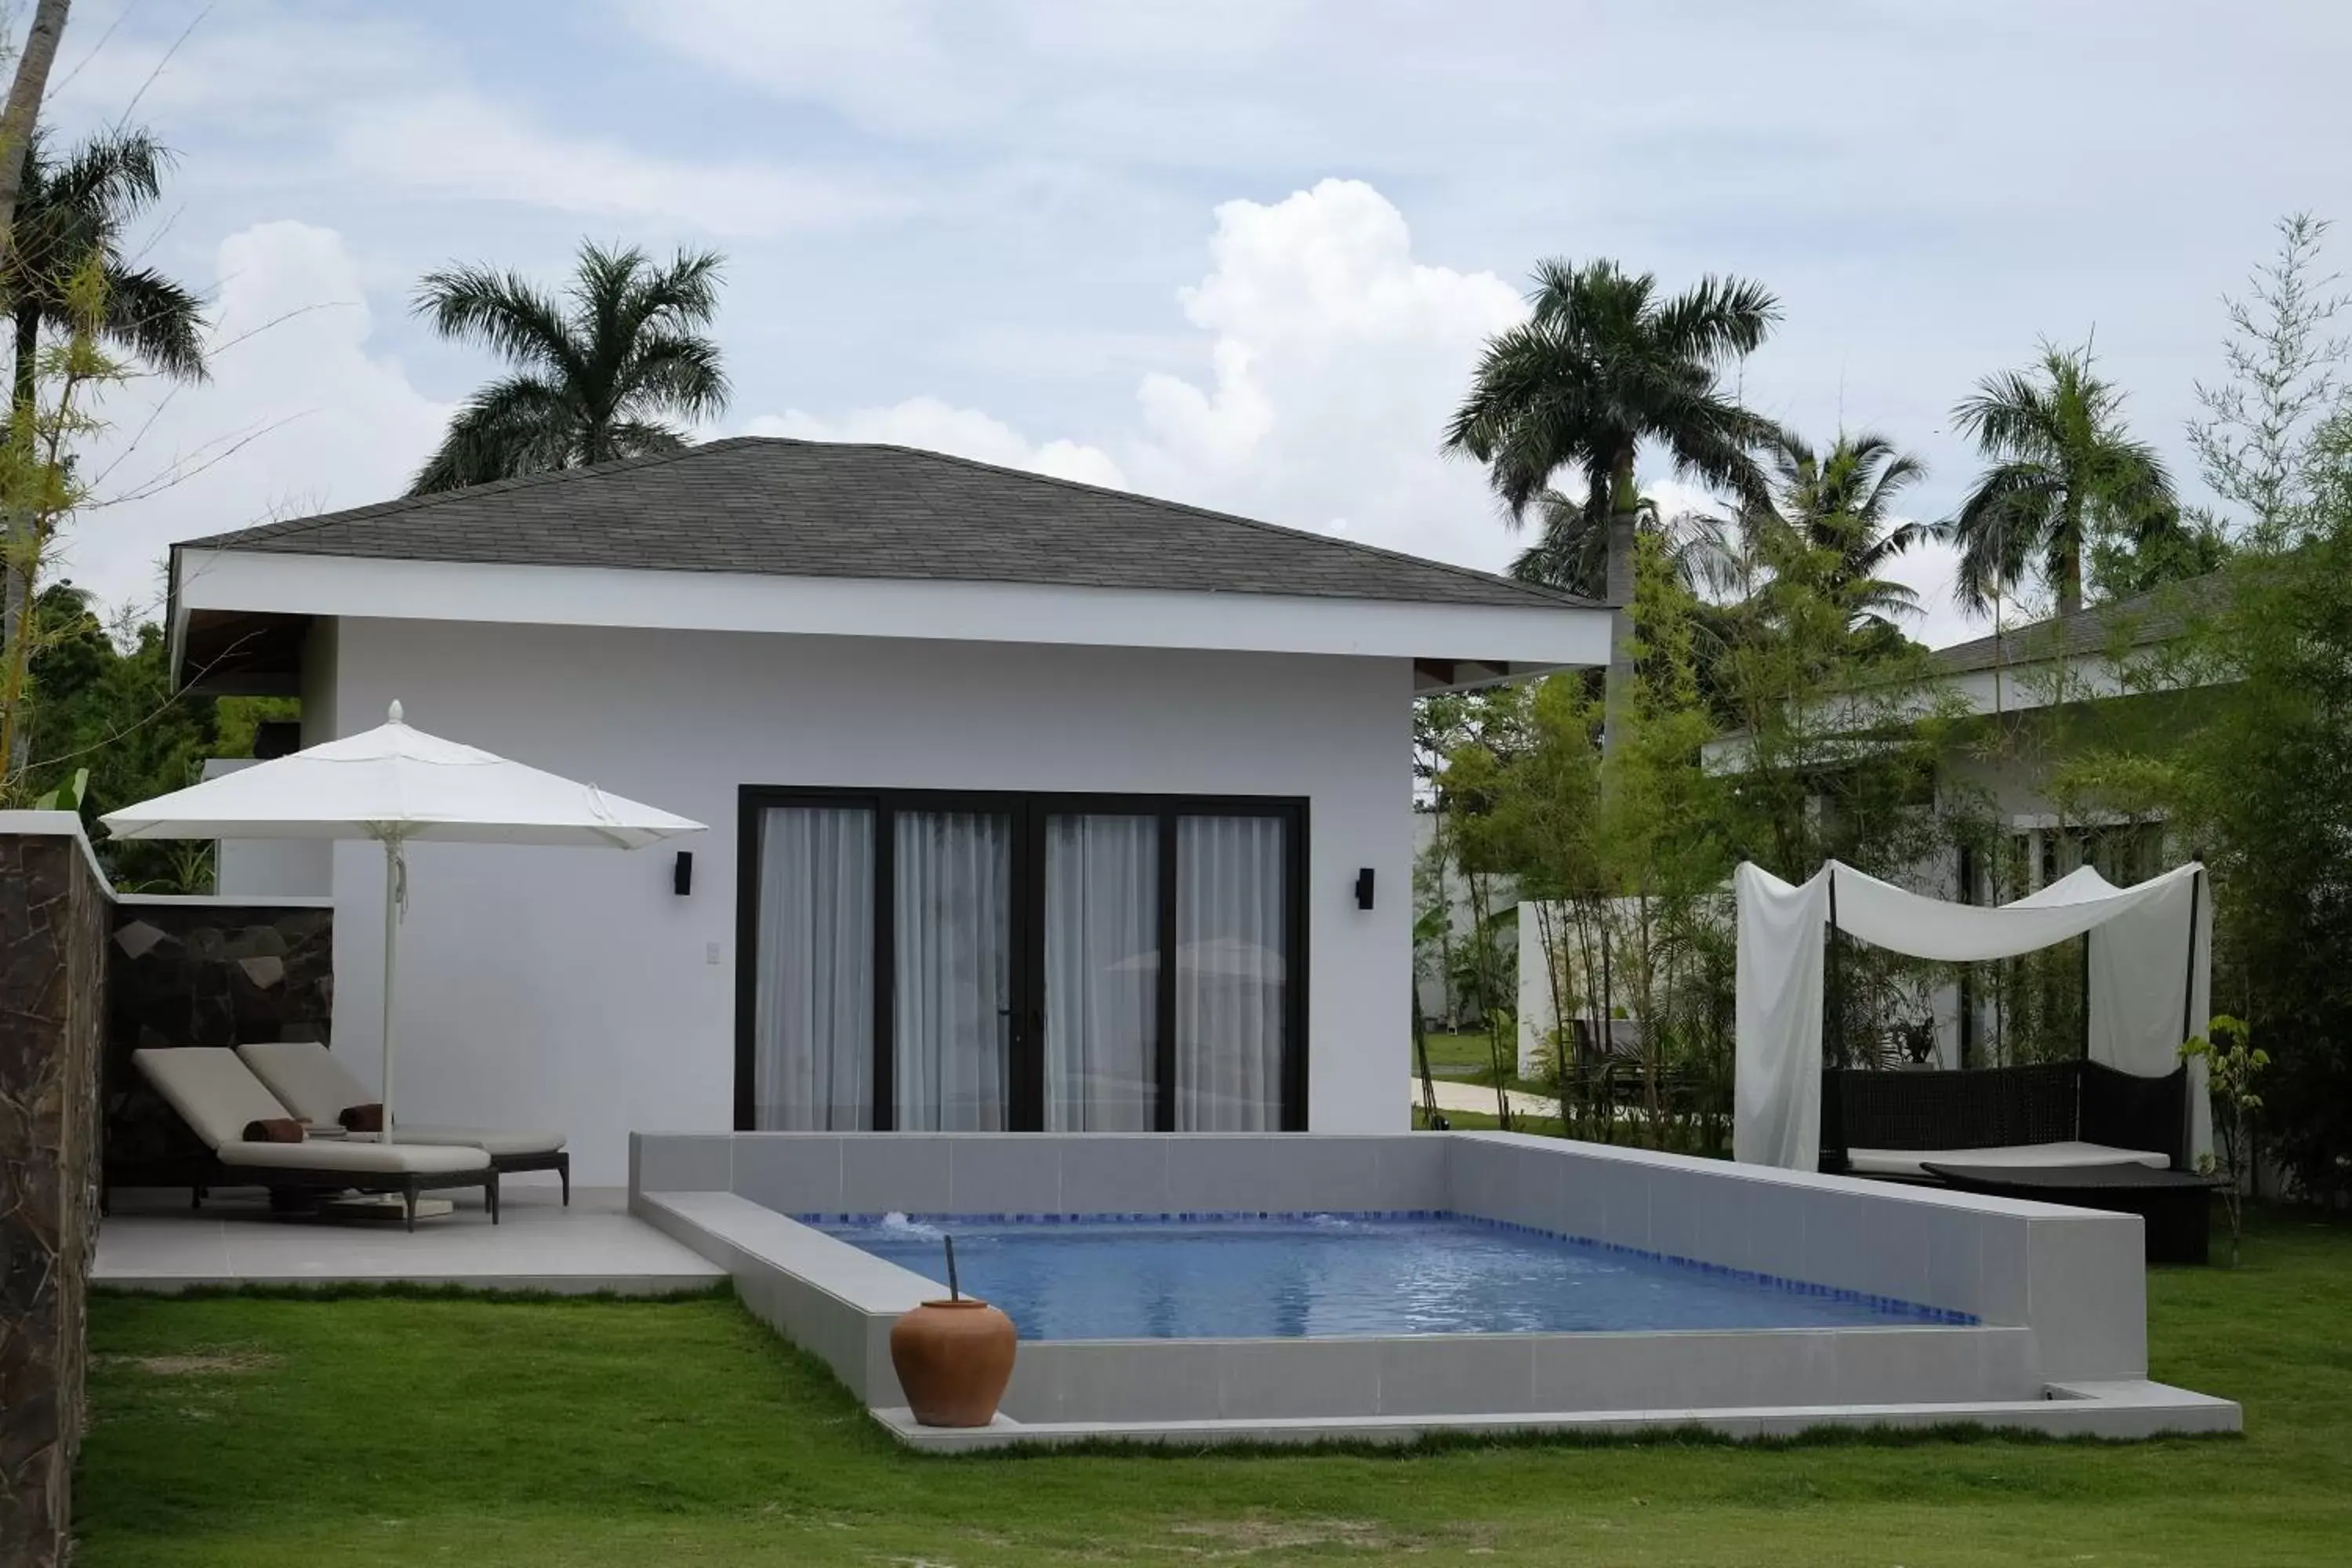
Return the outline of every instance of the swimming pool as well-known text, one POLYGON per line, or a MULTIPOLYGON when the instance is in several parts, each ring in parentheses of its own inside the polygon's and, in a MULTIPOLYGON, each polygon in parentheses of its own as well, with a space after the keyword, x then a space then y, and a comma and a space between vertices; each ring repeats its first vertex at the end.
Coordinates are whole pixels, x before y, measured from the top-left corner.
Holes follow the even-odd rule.
POLYGON ((888 1216, 821 1221, 819 1228, 944 1286, 942 1237, 954 1237, 962 1289, 1000 1306, 1027 1341, 1295 1337, 1853 1327, 1969 1321, 1963 1314, 1694 1264, 1453 1214, 1323 1215, 1075 1220, 888 1216))
POLYGON ((899 1441, 931 1451, 1104 1440, 1180 1444, 1407 1440, 1433 1431, 1663 1431, 1696 1425, 1732 1436, 1962 1422, 2115 1437, 2238 1428, 2237 1406, 2147 1379, 2141 1234, 2134 1217, 1508 1133, 790 1133, 633 1134, 631 1212, 728 1268, 745 1308, 823 1362, 899 1441), (965 1288, 1006 1305, 1024 1335, 996 1423, 983 1429, 925 1428, 912 1421, 890 1347, 901 1314, 941 1292, 940 1231, 955 1234, 965 1288))

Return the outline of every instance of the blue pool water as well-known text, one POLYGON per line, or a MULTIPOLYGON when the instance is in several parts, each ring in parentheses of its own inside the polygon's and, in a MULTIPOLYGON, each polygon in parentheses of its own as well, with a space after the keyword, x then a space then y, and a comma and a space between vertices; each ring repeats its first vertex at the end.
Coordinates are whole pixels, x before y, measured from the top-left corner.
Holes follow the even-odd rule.
POLYGON ((1206 1338, 1870 1326, 1954 1321, 1950 1313, 1759 1279, 1463 1217, 1322 1215, 1169 1220, 836 1219, 820 1228, 933 1280, 944 1281, 941 1236, 953 1235, 962 1289, 1004 1309, 1024 1339, 1206 1338))

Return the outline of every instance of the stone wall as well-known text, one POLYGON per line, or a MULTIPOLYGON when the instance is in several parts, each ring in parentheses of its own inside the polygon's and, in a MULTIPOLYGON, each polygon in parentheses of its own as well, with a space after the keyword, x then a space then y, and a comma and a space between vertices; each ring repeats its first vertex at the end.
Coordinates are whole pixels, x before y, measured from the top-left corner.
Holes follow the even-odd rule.
POLYGON ((70 1521, 69 1483, 83 1422, 84 1310, 88 1271, 96 1239, 99 1134, 96 1107, 110 901, 74 825, 55 833, 0 832, 0 1568, 45 1568, 66 1560, 70 1521))
POLYGON ((330 1042, 332 994, 332 910, 327 908, 197 900, 131 900, 115 906, 107 969, 107 1018, 102 1071, 108 1166, 116 1176, 132 1175, 194 1152, 192 1136, 136 1072, 130 1057, 134 1049, 298 1039, 330 1042))

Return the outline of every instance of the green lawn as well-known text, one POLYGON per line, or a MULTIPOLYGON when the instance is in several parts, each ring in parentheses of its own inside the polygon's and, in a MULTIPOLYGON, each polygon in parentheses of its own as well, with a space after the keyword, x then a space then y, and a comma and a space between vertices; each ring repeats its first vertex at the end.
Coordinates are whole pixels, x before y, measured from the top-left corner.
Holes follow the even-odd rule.
POLYGON ((82 1568, 216 1564, 995 1563, 1376 1561, 1695 1564, 2332 1563, 2352 1560, 2352 1229, 2271 1216, 2239 1269, 2162 1270, 2151 1280, 2154 1374, 2246 1403, 2248 1436, 2112 1447, 2001 1440, 1830 1443, 1759 1450, 1701 1443, 1465 1447, 1419 1453, 917 1458, 896 1450, 827 1376, 728 1301, 560 1303, 467 1299, 100 1299, 90 1310, 93 1424, 78 1484, 82 1568))

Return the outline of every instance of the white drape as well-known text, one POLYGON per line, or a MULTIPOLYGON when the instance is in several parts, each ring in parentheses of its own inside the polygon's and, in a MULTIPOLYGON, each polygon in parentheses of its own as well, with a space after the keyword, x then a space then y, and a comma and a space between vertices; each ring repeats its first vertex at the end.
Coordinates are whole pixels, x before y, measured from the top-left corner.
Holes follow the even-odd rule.
POLYGON ((1006 1128, 1010 1085, 1010 820, 994 813, 900 812, 894 833, 894 1098, 898 1129, 925 1131, 1000 1131, 1006 1128))
POLYGON ((1045 1127, 1055 1131, 1150 1131, 1157 1121, 1156 1050, 1159 958, 1159 819, 1149 816, 1050 816, 1045 829, 1044 937, 1045 997, 1045 1127))
POLYGON ((1280 1129, 1285 1004, 1284 911, 1285 822, 1278 817, 1183 816, 1178 821, 1177 1041, 1176 1125, 1180 1131, 1269 1131, 1280 1129))
POLYGON ((787 807, 765 811, 761 829, 753 1049, 753 1126, 776 1131, 863 1131, 872 1126, 874 869, 872 813, 856 808, 787 807))
MULTIPOLYGON (((2146 1077, 2173 1071, 2184 1029, 2202 1031, 2209 1008, 2210 919, 2200 866, 2186 866, 2127 889, 2116 889, 2087 866, 2028 898, 1993 908, 1930 900, 1832 861, 1800 887, 1746 863, 1734 874, 1738 917, 1734 1152, 1741 1162, 1809 1170, 1817 1163, 1825 931, 1832 911, 1839 930, 1894 952, 1950 963, 2020 955, 2091 931, 2090 1058, 2146 1077)), ((2210 1152, 2210 1120, 2200 1068, 2191 1066, 2191 1156, 2210 1152)))

